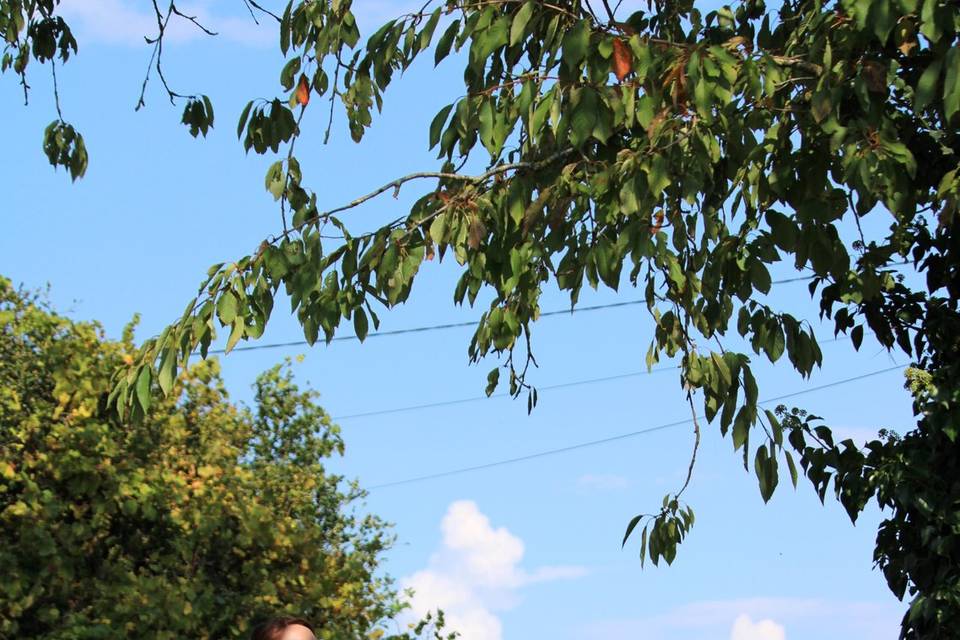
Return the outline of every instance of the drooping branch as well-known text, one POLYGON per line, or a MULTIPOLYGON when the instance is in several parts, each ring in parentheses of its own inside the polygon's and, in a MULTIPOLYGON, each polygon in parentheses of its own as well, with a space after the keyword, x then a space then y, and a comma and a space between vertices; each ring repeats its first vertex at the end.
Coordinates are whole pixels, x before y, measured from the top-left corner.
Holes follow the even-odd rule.
POLYGON ((260 24, 254 13, 254 9, 273 18, 279 23, 281 20, 280 16, 265 8, 254 0, 242 0, 248 9, 255 23, 260 24))
POLYGON ((679 499, 689 485, 691 480, 701 439, 701 431, 695 406, 692 397, 692 393, 688 391, 687 396, 687 400, 691 410, 691 414, 694 427, 694 431, 695 439, 691 457, 688 467, 686 478, 684 484, 674 497, 679 501, 679 499))
POLYGON ((499 165, 477 175, 466 175, 457 173, 424 171, 408 174, 383 185, 373 191, 346 204, 324 212, 297 225, 268 240, 270 244, 301 230, 319 219, 324 219, 341 212, 355 208, 393 189, 395 197, 399 194, 400 188, 405 184, 412 181, 424 179, 437 179, 455 181, 470 184, 480 184, 493 177, 511 171, 536 170, 549 165, 556 161, 573 153, 574 149, 570 148, 556 153, 540 160, 519 162, 499 165))
POLYGON ((59 121, 63 121, 63 117, 61 109, 59 93, 58 81, 56 73, 56 60, 50 59, 52 75, 54 96, 55 100, 55 107, 59 121))
POLYGON ((158 75, 171 103, 174 103, 177 98, 190 98, 195 97, 180 94, 172 90, 163 72, 162 65, 163 41, 171 18, 175 15, 190 22, 210 37, 218 34, 199 22, 198 17, 188 15, 180 11, 173 0, 169 4, 165 13, 160 7, 157 0, 152 0, 158 31, 154 38, 145 37, 145 41, 154 46, 142 85, 140 95, 135 108, 136 111, 145 106, 145 93, 152 69, 156 69, 158 75))

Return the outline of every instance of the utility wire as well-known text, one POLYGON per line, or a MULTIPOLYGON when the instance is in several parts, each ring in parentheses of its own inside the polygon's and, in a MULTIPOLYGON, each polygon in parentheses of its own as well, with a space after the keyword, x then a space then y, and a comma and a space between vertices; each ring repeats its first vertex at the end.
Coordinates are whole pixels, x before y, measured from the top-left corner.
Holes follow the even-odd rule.
MULTIPOLYGON (((501 460, 388 482, 370 486, 367 490, 374 490, 426 481, 518 463, 591 447, 640 436, 675 427, 693 423, 693 417, 609 437, 501 460)), ((809 388, 761 400, 757 404, 766 404, 858 381, 893 371, 902 369, 902 364, 809 388)), ((696 418, 703 419, 703 415, 696 418)))
MULTIPOLYGON (((332 421, 339 422, 346 420, 385 415, 482 401, 497 398, 511 397, 510 393, 500 393, 489 396, 475 396, 457 399, 403 406, 342 415, 332 417, 332 421)), ((535 387, 538 392, 637 377, 668 371, 675 371, 681 368, 678 364, 669 366, 656 367, 650 370, 644 370, 567 382, 535 387)), ((819 344, 826 344, 851 339, 846 335, 819 341, 819 344)))
MULTIPOLYGON (((403 329, 373 332, 369 333, 365 338, 386 337, 427 332, 441 330, 476 326, 477 320, 433 325, 403 329)), ((565 314, 570 315, 574 313, 603 310, 640 304, 646 302, 643 300, 632 300, 614 303, 577 307, 565 310, 554 310, 541 313, 539 317, 547 317, 565 314)), ((308 342, 304 340, 288 342, 241 346, 234 347, 230 353, 287 347, 308 346, 308 342)), ((330 342, 359 340, 356 335, 334 336, 330 342)), ((207 354, 224 354, 226 350, 220 349, 210 349, 207 354)))
MULTIPOLYGON (((440 324, 394 330, 373 332, 368 334, 366 338, 386 337, 450 329, 476 326, 477 320, 463 322, 440 324)), ((540 314, 540 318, 545 317, 611 309, 615 308, 645 304, 645 300, 638 299, 613 303, 573 307, 569 309, 548 311, 540 314)), ((248 345, 234 347, 231 352, 240 352, 302 346, 310 346, 306 340, 285 342, 248 345)), ((817 276, 804 276, 773 281, 771 285, 785 284, 812 280, 817 276)), ((330 342, 349 341, 359 340, 356 335, 334 336, 330 342)), ((225 354, 225 349, 209 349, 208 355, 225 354)), ((909 263, 905 262, 895 263, 887 266, 902 266, 909 263)))
MULTIPOLYGON (((496 398, 511 397, 509 393, 501 393, 488 396, 474 396, 465 398, 377 410, 333 417, 332 420, 336 422, 352 419, 377 416, 440 407, 486 400, 496 398)), ((657 373, 667 371, 674 371, 680 369, 679 365, 659 367, 646 371, 639 371, 555 384, 535 387, 538 392, 543 391, 584 385, 605 382, 657 373)))

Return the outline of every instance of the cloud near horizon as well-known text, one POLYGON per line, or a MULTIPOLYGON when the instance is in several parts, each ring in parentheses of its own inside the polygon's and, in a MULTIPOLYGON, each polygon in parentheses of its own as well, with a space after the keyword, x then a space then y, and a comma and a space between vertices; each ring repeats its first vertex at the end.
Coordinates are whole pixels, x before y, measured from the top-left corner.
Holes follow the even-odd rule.
POLYGON ((735 619, 730 635, 730 640, 786 640, 786 635, 784 627, 769 619, 765 619, 754 623, 750 617, 746 614, 742 614, 735 619))
POLYGON ((842 637, 852 640, 892 640, 897 637, 901 612, 886 603, 863 601, 841 601, 816 598, 772 597, 696 601, 674 607, 661 613, 640 617, 600 620, 582 625, 579 637, 585 640, 606 640, 611 637, 626 640, 696 640, 728 637, 732 640, 788 640, 788 629, 817 627, 830 628, 833 634, 829 637, 842 637))
MULTIPOLYGON (((156 15, 149 4, 130 0, 61 0, 60 11, 76 33, 81 46, 88 44, 101 44, 127 46, 145 46, 145 37, 155 37, 158 30, 156 15)), ((215 0, 194 0, 177 3, 177 7, 184 14, 195 17, 200 24, 218 34, 217 38, 245 46, 264 47, 275 43, 278 39, 275 22, 268 16, 258 15, 259 26, 248 13, 223 13, 221 5, 226 4, 215 0)), ((182 44, 211 37, 182 17, 173 16, 165 35, 165 43, 182 44)), ((243 3, 229 3, 232 12, 243 8, 243 3)))
MULTIPOLYGON (((144 37, 154 37, 157 33, 157 17, 151 5, 138 0, 61 0, 59 11, 72 27, 81 44, 103 44, 117 46, 145 46, 144 37)), ((232 44, 258 48, 277 46, 279 39, 277 22, 270 16, 254 10, 255 21, 243 2, 218 0, 181 0, 177 5, 178 10, 187 15, 196 17, 198 22, 232 44)), ((357 0, 352 8, 363 33, 367 35, 386 21, 403 13, 414 10, 420 6, 408 0, 357 0)), ((212 37, 181 17, 173 16, 165 35, 165 41, 174 44, 190 43, 212 37)), ((286 2, 261 0, 258 4, 278 15, 282 12, 286 2)), ((167 2, 159 2, 162 11, 167 2)))
POLYGON ((410 601, 412 613, 418 618, 430 611, 439 608, 444 610, 449 628, 460 632, 465 640, 501 640, 504 632, 497 612, 513 608, 520 602, 520 589, 537 583, 581 577, 587 573, 582 566, 543 566, 530 571, 520 566, 525 550, 523 541, 504 527, 494 528, 486 515, 481 512, 474 501, 460 500, 450 504, 441 524, 443 536, 441 546, 430 558, 427 567, 401 580, 401 587, 414 590, 414 594, 410 601))

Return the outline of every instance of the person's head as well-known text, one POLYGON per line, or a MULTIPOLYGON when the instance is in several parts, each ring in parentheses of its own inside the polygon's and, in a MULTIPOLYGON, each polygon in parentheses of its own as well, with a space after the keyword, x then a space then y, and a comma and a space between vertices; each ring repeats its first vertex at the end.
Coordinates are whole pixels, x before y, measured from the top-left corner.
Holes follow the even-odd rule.
POLYGON ((313 629, 309 622, 300 618, 285 616, 270 619, 260 624, 254 629, 251 640, 315 640, 313 629))

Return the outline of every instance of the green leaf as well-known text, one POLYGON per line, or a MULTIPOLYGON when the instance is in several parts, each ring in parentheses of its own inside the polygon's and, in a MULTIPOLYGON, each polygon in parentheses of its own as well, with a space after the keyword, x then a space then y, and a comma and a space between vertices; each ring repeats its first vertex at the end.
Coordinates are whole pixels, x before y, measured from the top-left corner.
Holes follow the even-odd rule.
POLYGON ((243 336, 245 331, 244 318, 239 316, 234 319, 231 332, 228 338, 225 348, 225 354, 229 353, 243 336))
POLYGON ((429 148, 431 149, 439 143, 444 124, 446 123, 448 116, 454 105, 450 104, 440 110, 433 119, 430 126, 429 137, 429 148))
POLYGON ((514 15, 511 25, 509 40, 509 45, 514 46, 522 40, 525 34, 526 27, 530 19, 537 4, 534 0, 529 0, 521 6, 514 15))
POLYGON ((213 106, 211 101, 207 95, 202 95, 201 98, 205 107, 206 117, 207 126, 211 128, 214 126, 214 111, 213 106))
POLYGON ((176 372, 176 350, 172 347, 167 347, 162 351, 161 362, 158 373, 158 383, 164 395, 168 395, 173 386, 176 372))
POLYGON ((732 384, 732 375, 729 367, 721 355, 715 352, 711 352, 710 356, 716 369, 719 373, 724 384, 728 386, 732 384))
POLYGON ((892 2, 885 1, 883 2, 870 2, 870 7, 868 17, 868 21, 872 27, 875 34, 880 42, 885 44, 895 24, 895 18, 892 11, 892 2))
POLYGON ((750 424, 749 417, 750 413, 746 407, 741 407, 735 419, 732 434, 732 439, 735 451, 738 450, 748 442, 750 424))
POLYGON ((227 291, 217 300, 217 314, 223 326, 229 325, 233 322, 237 315, 238 307, 238 300, 235 294, 231 291, 227 291))
POLYGON ((569 29, 564 37, 562 46, 563 48, 562 59, 567 68, 572 72, 576 70, 585 58, 589 47, 590 31, 590 21, 585 19, 577 22, 573 27, 569 29))
POLYGON ((935 59, 924 71, 919 78, 914 95, 914 109, 919 112, 923 110, 926 106, 930 104, 936 95, 943 62, 939 59, 935 59))
POLYGON ((944 102, 944 110, 947 120, 951 119, 960 109, 960 45, 955 45, 948 52, 945 59, 946 70, 945 71, 943 100, 944 102))
POLYGON ((798 483, 798 471, 793 458, 789 451, 785 451, 785 456, 791 479, 794 488, 796 488, 798 483))
POLYGON ((529 131, 530 137, 536 137, 550 113, 551 107, 553 103, 553 87, 543 95, 537 104, 530 119, 529 131))
POLYGON ((489 397, 493 394, 499 383, 500 372, 500 368, 493 368, 489 373, 487 377, 486 395, 489 397))
POLYGON ((286 185, 286 175, 283 168, 283 160, 278 160, 269 167, 265 177, 265 188, 273 195, 275 200, 279 200, 284 192, 286 185))
POLYGON ((645 560, 647 551, 648 531, 646 525, 642 531, 640 550, 640 555, 641 567, 643 567, 645 560))
POLYGON ((435 66, 439 64, 450 52, 454 40, 458 33, 460 28, 460 20, 456 19, 446 29, 439 40, 435 52, 435 66))
POLYGON ((577 147, 583 145, 592 135, 597 122, 597 95, 594 89, 587 87, 571 90, 571 100, 573 107, 571 122, 570 139, 572 144, 577 147))
POLYGON ((148 410, 151 403, 151 368, 144 365, 141 369, 136 382, 136 396, 145 414, 148 410))
POLYGON ((446 239, 447 226, 448 220, 445 214, 442 213, 436 216, 431 224, 429 233, 431 239, 435 244, 440 245, 444 243, 446 239))
POLYGON ((832 104, 829 91, 822 89, 815 92, 811 99, 811 112, 815 121, 819 123, 823 122, 830 114, 832 110, 832 104))
POLYGON ((353 310, 353 320, 355 333, 360 341, 363 342, 368 334, 368 320, 366 314, 362 308, 359 307, 353 310))
POLYGON ((297 56, 290 59, 284 66, 281 72, 280 79, 280 83, 283 88, 288 91, 291 90, 295 82, 295 76, 300 71, 301 65, 301 60, 299 56, 297 56))
POLYGON ((862 343, 863 337, 864 332, 863 325, 856 325, 851 331, 850 336, 854 346, 856 350, 859 350, 862 343))
POLYGON ((290 43, 290 23, 293 0, 290 0, 287 4, 282 16, 280 23, 280 48, 283 55, 286 56, 290 43))
POLYGON ((761 495, 765 503, 768 502, 774 492, 777 482, 776 459, 769 456, 765 446, 762 446, 757 449, 754 461, 754 469, 758 479, 761 495))
POLYGON ((667 160, 661 155, 658 154, 653 156, 648 166, 645 167, 647 176, 650 193, 655 198, 659 198, 662 193, 671 182, 669 174, 669 166, 667 160))
POLYGON ((426 25, 417 36, 417 40, 416 55, 428 47, 440 18, 442 9, 441 7, 437 7, 433 12, 426 25))
POLYGON ((622 548, 624 547, 627 541, 635 528, 643 518, 643 515, 637 515, 632 518, 629 522, 622 540, 622 548))

